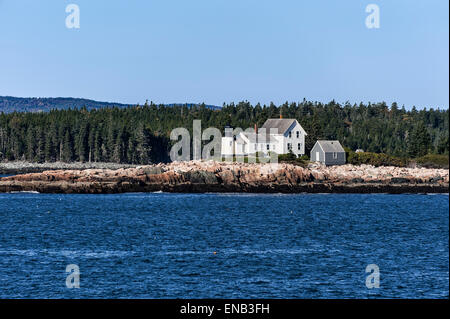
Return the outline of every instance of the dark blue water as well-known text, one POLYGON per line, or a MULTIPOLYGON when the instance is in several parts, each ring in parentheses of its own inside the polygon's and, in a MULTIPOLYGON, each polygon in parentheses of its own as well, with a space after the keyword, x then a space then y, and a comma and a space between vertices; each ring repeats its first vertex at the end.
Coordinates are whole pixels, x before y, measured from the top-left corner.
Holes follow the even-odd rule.
POLYGON ((449 195, 382 195, 302 194, 296 195, 172 194, 70 195, 18 194, 0 194, 0 298, 311 298, 443 298, 449 296, 449 195), (365 269, 368 264, 377 264, 380 270, 380 288, 369 290, 365 284, 366 276, 365 269), (80 266, 80 289, 67 289, 65 268, 69 263, 80 266))

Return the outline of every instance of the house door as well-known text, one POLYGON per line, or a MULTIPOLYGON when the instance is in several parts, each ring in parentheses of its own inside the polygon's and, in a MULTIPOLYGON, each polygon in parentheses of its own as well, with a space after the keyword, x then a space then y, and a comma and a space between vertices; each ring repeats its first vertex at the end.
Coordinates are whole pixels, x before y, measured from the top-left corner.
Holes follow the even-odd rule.
POLYGON ((319 162, 320 160, 320 152, 316 152, 316 162, 319 162))

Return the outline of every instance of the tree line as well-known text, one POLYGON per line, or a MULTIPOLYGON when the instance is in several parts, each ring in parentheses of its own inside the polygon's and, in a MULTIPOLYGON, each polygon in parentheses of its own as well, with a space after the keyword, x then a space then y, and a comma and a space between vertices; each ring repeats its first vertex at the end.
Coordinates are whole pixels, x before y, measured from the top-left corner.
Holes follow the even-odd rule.
POLYGON ((220 110, 209 108, 203 104, 199 105, 175 105, 171 106, 157 105, 152 102, 127 108, 111 107, 94 110, 84 108, 35 113, 24 112, 0 113, 0 161, 24 160, 36 162, 72 161, 89 162, 107 162, 141 164, 169 161, 169 153, 172 143, 170 136, 171 130, 178 127, 186 127, 192 134, 192 123, 194 119, 202 119, 202 128, 217 127, 223 131, 226 126, 246 128, 253 127, 256 123, 259 127, 269 118, 279 118, 280 114, 285 118, 296 118, 308 134, 306 141, 307 155, 317 139, 336 139, 351 150, 362 149, 367 152, 382 153, 404 158, 414 158, 429 154, 449 154, 449 110, 429 109, 418 110, 414 107, 410 110, 399 108, 395 102, 389 107, 386 103, 368 104, 340 104, 333 101, 326 103, 312 102, 304 100, 298 103, 285 103, 281 105, 252 105, 248 102, 224 104, 220 110))

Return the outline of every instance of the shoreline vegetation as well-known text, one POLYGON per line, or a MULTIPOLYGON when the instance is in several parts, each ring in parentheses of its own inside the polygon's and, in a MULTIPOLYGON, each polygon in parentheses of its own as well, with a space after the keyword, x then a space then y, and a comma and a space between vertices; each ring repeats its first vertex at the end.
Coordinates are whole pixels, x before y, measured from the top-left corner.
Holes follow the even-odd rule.
MULTIPOLYGON (((362 164, 402 166, 403 162, 428 155, 436 156, 449 154, 449 110, 429 109, 418 110, 414 107, 408 110, 393 103, 390 107, 383 102, 374 104, 340 104, 333 101, 327 103, 313 102, 305 100, 298 102, 263 105, 253 105, 246 101, 235 103, 224 104, 221 109, 213 109, 203 104, 197 105, 157 105, 151 102, 142 106, 118 107, 107 107, 99 109, 79 108, 36 113, 26 112, 0 113, 0 162, 8 161, 51 162, 105 162, 146 165, 150 163, 170 162, 169 152, 176 141, 170 139, 171 132, 177 128, 185 128, 193 136, 193 120, 201 120, 201 128, 217 128, 223 133, 226 126, 243 129, 261 127, 268 118, 277 118, 282 114, 283 118, 296 118, 308 134, 305 140, 305 154, 309 155, 312 148, 317 140, 337 140, 352 153, 362 149, 366 154, 358 156, 352 164, 362 164)), ((202 141, 206 144, 210 141, 202 141)))
MULTIPOLYGON (((103 162, 94 167, 86 168, 79 163, 69 164, 60 170, 61 162, 54 166, 55 170, 50 170, 0 178, 0 193, 28 191, 43 193, 77 193, 92 194, 138 192, 172 192, 187 193, 226 192, 275 193, 427 193, 449 193, 449 171, 445 169, 420 168, 387 166, 359 165, 326 166, 316 163, 309 163, 305 167, 288 163, 270 164, 231 163, 208 161, 191 161, 120 168, 103 162)), ((46 164, 41 164, 40 169, 44 168, 46 164)), ((3 162, 0 167, 6 167, 3 162)), ((17 165, 24 167, 23 163, 17 165)))
POLYGON ((0 162, 0 175, 14 175, 32 173, 40 173, 45 171, 56 170, 74 170, 97 169, 109 169, 114 170, 124 168, 131 168, 139 166, 135 164, 108 163, 96 162, 73 162, 69 163, 63 162, 51 162, 37 163, 25 161, 12 161, 10 162, 0 162))
MULTIPOLYGON (((414 159, 399 158, 383 154, 365 152, 357 153, 345 148, 346 152, 347 164, 356 166, 363 165, 371 165, 376 167, 385 166, 421 168, 449 169, 449 155, 442 155, 430 154, 414 159)), ((25 161, 5 161, 0 163, 0 175, 14 175, 32 173, 39 173, 51 170, 74 170, 97 169, 106 169, 115 170, 123 168, 134 168, 143 165, 106 162, 46 162, 40 163, 25 161)), ((296 158, 293 154, 278 155, 278 162, 289 164, 296 166, 306 167, 311 164, 307 155, 296 158)), ((254 162, 259 163, 258 157, 253 157, 254 162)), ((248 163, 249 158, 245 157, 243 162, 248 163)), ((232 161, 236 161, 235 157, 232 161)))

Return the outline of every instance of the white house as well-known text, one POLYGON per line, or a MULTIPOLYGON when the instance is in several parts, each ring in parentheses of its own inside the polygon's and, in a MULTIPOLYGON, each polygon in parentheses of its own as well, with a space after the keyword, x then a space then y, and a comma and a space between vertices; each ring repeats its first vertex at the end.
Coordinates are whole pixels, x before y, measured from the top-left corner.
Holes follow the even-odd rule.
POLYGON ((221 150, 222 156, 239 155, 246 155, 253 154, 257 152, 264 152, 262 153, 274 152, 278 154, 287 154, 291 150, 295 155, 300 156, 305 154, 305 136, 308 135, 296 119, 268 119, 259 130, 255 125, 254 129, 236 132, 231 129, 225 129, 225 137, 222 138, 222 145, 221 150))

